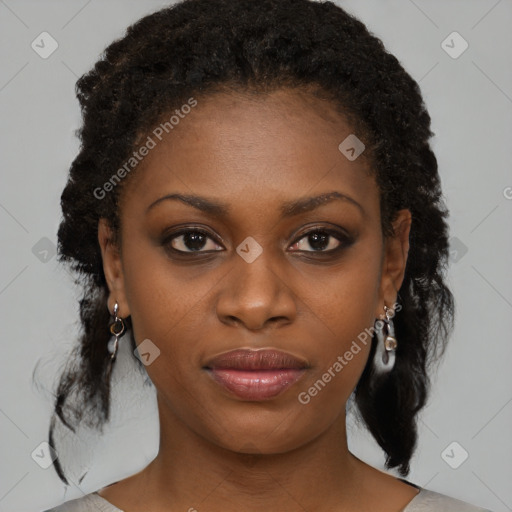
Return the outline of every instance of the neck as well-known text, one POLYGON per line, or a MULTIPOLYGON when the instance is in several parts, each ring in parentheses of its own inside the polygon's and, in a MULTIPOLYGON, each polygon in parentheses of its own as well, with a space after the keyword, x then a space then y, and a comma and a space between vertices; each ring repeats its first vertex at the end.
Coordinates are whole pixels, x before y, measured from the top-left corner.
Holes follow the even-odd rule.
POLYGON ((359 502, 362 466, 367 466, 348 451, 346 436, 345 415, 341 415, 322 435, 299 447, 278 454, 277 448, 271 453, 260 453, 256 442, 246 441, 243 454, 223 446, 200 435, 182 422, 163 402, 159 395, 158 400, 161 427, 159 454, 143 472, 145 476, 144 488, 148 496, 159 496, 163 509, 182 510, 206 509, 213 512, 245 511, 292 510, 318 510, 319 496, 326 510, 340 509, 340 505, 359 502))

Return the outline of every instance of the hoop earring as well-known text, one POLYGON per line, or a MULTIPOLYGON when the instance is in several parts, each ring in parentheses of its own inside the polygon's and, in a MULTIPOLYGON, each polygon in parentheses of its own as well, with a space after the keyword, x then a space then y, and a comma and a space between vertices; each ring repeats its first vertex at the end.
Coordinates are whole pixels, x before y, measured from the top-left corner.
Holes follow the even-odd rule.
POLYGON ((395 312, 386 306, 384 306, 385 314, 386 318, 377 320, 375 323, 375 329, 377 336, 377 342, 376 349, 373 361, 374 373, 378 375, 382 375, 388 373, 393 369, 395 361, 395 353, 397 346, 397 342, 392 318, 395 312))
POLYGON ((109 340, 107 347, 109 353, 111 354, 110 359, 110 363, 113 363, 115 361, 118 349, 119 342, 119 338, 125 333, 125 325, 122 318, 118 317, 117 315, 119 308, 117 301, 116 300, 114 307, 112 316, 114 316, 114 321, 109 328, 110 332, 115 338, 109 340))

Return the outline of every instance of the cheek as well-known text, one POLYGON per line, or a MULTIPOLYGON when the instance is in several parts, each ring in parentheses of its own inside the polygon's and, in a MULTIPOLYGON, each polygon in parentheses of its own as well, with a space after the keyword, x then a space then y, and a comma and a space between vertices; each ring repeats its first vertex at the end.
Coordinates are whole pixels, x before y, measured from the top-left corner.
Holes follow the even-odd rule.
MULTIPOLYGON (((135 229, 127 229, 123 236, 123 261, 124 287, 131 314, 135 337, 137 341, 147 338, 154 338, 163 343, 167 335, 172 335, 172 331, 190 312, 194 305, 198 303, 207 290, 207 283, 199 279, 194 279, 192 266, 178 266, 174 264, 167 258, 163 247, 149 240, 147 233, 139 232, 135 229)), ((137 224, 134 218, 133 224, 137 224)))
POLYGON ((227 270, 220 269, 200 270, 196 267, 172 265, 158 249, 140 244, 131 244, 127 242, 123 260, 126 296, 130 309, 134 336, 138 345, 148 338, 159 350, 158 358, 145 369, 158 389, 179 390, 184 384, 189 389, 191 376, 199 370, 199 362, 207 335, 215 323, 215 317, 211 313, 211 294, 227 270))
POLYGON ((300 286, 295 289, 299 298, 311 315, 317 325, 317 329, 321 329, 321 335, 317 338, 326 340, 326 348, 333 347, 340 350, 366 328, 372 325, 375 320, 374 315, 379 299, 380 277, 380 260, 376 251, 371 250, 370 244, 364 244, 352 253, 337 266, 322 272, 311 270, 301 273, 301 279, 296 281, 300 286))
POLYGON ((370 254, 367 259, 360 251, 350 262, 346 261, 344 267, 330 274, 328 279, 321 280, 313 293, 304 289, 302 293, 311 321, 304 324, 310 338, 318 341, 314 348, 315 370, 308 381, 303 384, 301 391, 307 395, 301 403, 310 402, 311 409, 318 409, 323 415, 331 403, 343 404, 355 387, 366 364, 371 346, 372 330, 375 320, 374 314, 379 298, 380 261, 370 254))
POLYGON ((191 322, 197 324, 197 316, 194 309, 201 298, 190 292, 192 287, 168 272, 163 272, 161 266, 147 264, 141 265, 127 266, 127 274, 126 291, 132 319, 133 332, 137 345, 148 347, 146 340, 150 340, 153 345, 148 345, 158 356, 146 366, 146 370, 155 387, 167 397, 172 397, 173 404, 180 410, 193 409, 194 401, 190 403, 189 396, 191 389, 189 382, 190 376, 197 372, 197 356, 193 349, 194 336, 190 329, 191 322))

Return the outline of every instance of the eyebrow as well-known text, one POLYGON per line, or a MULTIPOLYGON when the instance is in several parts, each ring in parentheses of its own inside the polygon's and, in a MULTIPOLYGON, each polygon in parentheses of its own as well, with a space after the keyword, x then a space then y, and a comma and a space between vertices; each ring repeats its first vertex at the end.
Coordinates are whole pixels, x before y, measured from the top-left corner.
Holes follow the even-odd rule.
MULTIPOLYGON (((295 200, 283 203, 280 209, 282 217, 286 218, 311 211, 323 205, 331 202, 337 200, 345 201, 356 206, 365 217, 366 215, 365 209, 356 200, 349 196, 336 191, 332 191, 315 196, 302 198, 295 200)), ((146 210, 146 214, 157 205, 164 201, 171 200, 178 200, 203 212, 216 217, 224 217, 228 215, 231 210, 230 205, 218 201, 195 195, 174 193, 166 195, 158 199, 148 206, 146 210)))

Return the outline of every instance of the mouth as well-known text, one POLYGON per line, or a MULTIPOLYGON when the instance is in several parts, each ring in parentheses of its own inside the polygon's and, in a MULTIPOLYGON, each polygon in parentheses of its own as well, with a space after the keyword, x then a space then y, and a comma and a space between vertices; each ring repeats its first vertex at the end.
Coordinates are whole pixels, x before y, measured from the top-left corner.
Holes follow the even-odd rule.
POLYGON ((238 349, 220 355, 212 359, 203 368, 214 381, 225 389, 231 395, 247 401, 260 401, 272 399, 283 393, 302 377, 309 367, 307 362, 288 353, 271 349, 250 350, 246 349, 238 349))

